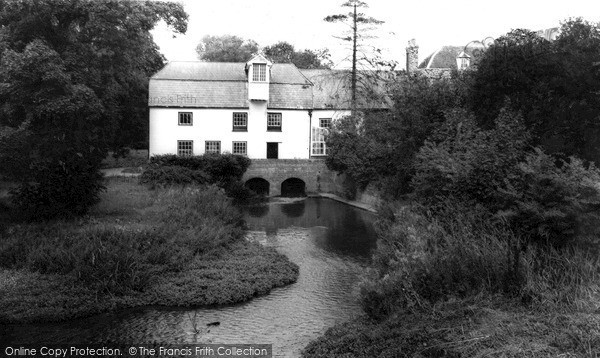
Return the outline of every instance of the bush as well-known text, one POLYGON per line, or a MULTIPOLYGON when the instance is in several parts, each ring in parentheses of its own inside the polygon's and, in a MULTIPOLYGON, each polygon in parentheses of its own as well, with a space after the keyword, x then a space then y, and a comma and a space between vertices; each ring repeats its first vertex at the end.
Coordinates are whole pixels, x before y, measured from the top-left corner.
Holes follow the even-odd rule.
POLYGON ((201 185, 209 183, 211 181, 208 175, 203 170, 195 170, 181 166, 152 166, 145 170, 140 177, 140 183, 148 186, 153 189, 157 187, 165 187, 175 185, 201 185))
POLYGON ((592 163, 586 168, 581 160, 571 157, 568 161, 558 160, 544 153, 537 147, 532 153, 527 154, 525 160, 517 165, 517 170, 516 174, 501 191, 501 198, 506 204, 506 208, 498 212, 497 216, 509 221, 525 236, 552 246, 564 246, 574 239, 578 231, 579 222, 594 214, 595 210, 600 207, 600 172, 592 163))
POLYGON ((592 164, 586 169, 580 160, 571 157, 569 161, 556 160, 539 149, 527 148, 528 136, 520 124, 520 117, 507 111, 502 111, 496 122, 496 127, 491 130, 482 130, 476 126, 473 118, 460 113, 451 114, 446 122, 418 152, 416 164, 416 173, 413 179, 416 200, 434 211, 448 200, 456 200, 466 205, 481 205, 488 211, 491 219, 507 221, 518 234, 531 240, 556 245, 565 244, 576 235, 579 220, 588 212, 600 206, 600 173, 592 164))
POLYGON ((173 155, 167 155, 153 156, 150 161, 150 166, 141 174, 140 183, 148 185, 152 188, 176 185, 192 185, 215 184, 224 189, 229 196, 233 198, 236 203, 245 203, 257 196, 240 182, 251 161, 245 156, 226 154, 206 154, 208 155, 186 157, 173 155))
POLYGON ((69 153, 61 159, 54 159, 47 161, 38 161, 30 169, 30 175, 17 189, 12 191, 12 201, 15 205, 21 217, 33 220, 47 219, 57 217, 66 217, 79 216, 85 214, 91 206, 98 202, 100 192, 105 189, 102 183, 103 177, 96 164, 78 153, 69 153))

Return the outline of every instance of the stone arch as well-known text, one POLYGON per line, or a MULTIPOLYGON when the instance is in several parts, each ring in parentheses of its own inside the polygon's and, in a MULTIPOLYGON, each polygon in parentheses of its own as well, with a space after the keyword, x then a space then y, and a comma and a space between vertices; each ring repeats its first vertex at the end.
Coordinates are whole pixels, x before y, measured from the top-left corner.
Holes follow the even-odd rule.
POLYGON ((258 177, 257 177, 249 179, 245 183, 245 187, 255 192, 256 194, 264 196, 269 196, 270 190, 270 183, 266 179, 258 177))
POLYGON ((281 196, 286 197, 302 197, 306 196, 306 183, 304 180, 294 177, 292 177, 285 180, 281 183, 281 196))

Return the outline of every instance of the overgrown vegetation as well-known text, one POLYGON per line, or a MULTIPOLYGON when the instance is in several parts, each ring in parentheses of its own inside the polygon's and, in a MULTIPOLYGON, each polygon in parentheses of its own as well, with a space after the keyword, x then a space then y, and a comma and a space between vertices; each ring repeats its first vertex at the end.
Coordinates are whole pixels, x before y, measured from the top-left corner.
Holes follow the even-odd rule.
POLYGON ((175 186, 214 184, 224 189, 228 196, 232 197, 235 203, 245 203, 256 197, 255 193, 245 187, 241 180, 250 163, 250 159, 244 156, 229 154, 204 154, 206 155, 185 157, 174 155, 161 155, 151 157, 150 163, 140 177, 140 183, 147 185, 151 188, 175 186))
POLYGON ((588 104, 590 94, 600 90, 596 63, 600 56, 588 50, 600 48, 599 26, 578 19, 566 21, 556 42, 548 42, 527 31, 516 30, 497 40, 471 72, 440 82, 424 82, 423 97, 405 101, 412 96, 397 89, 396 105, 388 117, 370 114, 359 120, 351 118, 341 122, 329 139, 333 156, 327 160, 331 168, 344 171, 361 185, 374 184, 393 198, 410 192, 411 205, 398 207, 391 203, 380 210, 379 239, 373 267, 361 285, 361 301, 368 318, 333 328, 304 350, 305 357, 340 356, 368 357, 389 356, 469 357, 478 356, 541 357, 559 355, 592 356, 600 351, 598 303, 600 299, 600 242, 597 229, 600 218, 600 171, 594 166, 592 152, 574 148, 573 136, 586 147, 592 142, 584 131, 595 133, 600 111, 588 104), (566 91, 575 81, 583 81, 587 92, 566 91), (407 168, 398 170, 394 163, 402 163, 407 168), (557 68, 564 69, 559 76, 552 75, 557 68), (455 92, 459 83, 466 87, 455 92), (404 140, 411 147, 401 147, 404 140))
POLYGON ((249 299, 255 295, 267 293, 271 288, 295 281, 299 268, 274 251, 243 239, 244 229, 241 215, 221 189, 216 186, 158 189, 150 196, 147 189, 136 184, 133 179, 114 179, 108 182, 108 192, 102 195, 100 203, 93 208, 90 216, 73 221, 53 221, 42 224, 5 223, 7 235, 3 235, 0 244, 1 279, 10 281, 13 276, 26 277, 12 284, 0 286, 3 310, 0 316, 1 321, 60 320, 113 308, 148 304, 185 305, 227 304, 249 299), (33 301, 28 290, 34 283, 50 289, 46 292, 40 292, 33 301))

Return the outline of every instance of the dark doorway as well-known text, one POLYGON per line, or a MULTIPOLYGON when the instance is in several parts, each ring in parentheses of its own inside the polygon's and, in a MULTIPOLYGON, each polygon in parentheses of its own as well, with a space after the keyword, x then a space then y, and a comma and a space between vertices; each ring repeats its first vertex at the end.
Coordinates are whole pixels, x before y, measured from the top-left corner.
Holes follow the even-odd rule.
POLYGON ((280 143, 274 142, 267 142, 267 159, 278 159, 278 144, 280 143))
POLYGON ((270 189, 270 185, 268 181, 262 178, 253 178, 245 182, 246 189, 247 188, 255 192, 256 194, 264 196, 268 196, 269 194, 270 189))
POLYGON ((300 179, 296 178, 290 178, 281 183, 281 196, 286 197, 302 197, 306 196, 306 185, 304 181, 300 179))

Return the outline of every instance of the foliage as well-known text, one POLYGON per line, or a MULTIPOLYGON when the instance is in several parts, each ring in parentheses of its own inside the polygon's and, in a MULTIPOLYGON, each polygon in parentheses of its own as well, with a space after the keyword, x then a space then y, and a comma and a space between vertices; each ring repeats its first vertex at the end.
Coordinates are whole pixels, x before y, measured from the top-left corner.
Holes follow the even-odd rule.
POLYGON ((580 222, 593 215, 600 206, 600 171, 592 164, 586 168, 581 160, 573 157, 566 161, 556 159, 536 148, 534 152, 528 153, 524 161, 518 164, 515 176, 499 191, 506 206, 503 210, 497 212, 497 216, 512 223, 524 236, 555 246, 563 246, 567 244, 579 234, 580 222))
POLYGON ((315 69, 332 68, 329 51, 326 49, 315 51, 307 49, 300 51, 296 51, 293 45, 287 42, 278 42, 278 43, 268 46, 263 49, 264 54, 272 61, 275 63, 292 63, 297 67, 303 69, 315 69))
POLYGON ((515 285, 519 285, 520 262, 514 263, 510 254, 511 244, 517 240, 508 228, 490 223, 483 207, 469 207, 447 202, 442 211, 434 217, 429 217, 415 209, 404 208, 396 211, 391 219, 380 222, 378 248, 374 257, 375 267, 361 289, 364 311, 373 318, 380 319, 388 316, 394 312, 427 308, 439 301, 445 300, 451 297, 467 297, 483 292, 492 293, 513 290, 515 285))
POLYGON ((533 134, 534 144, 542 147, 551 154, 575 155, 588 160, 598 160, 599 156, 597 138, 599 131, 597 118, 600 114, 600 107, 597 100, 597 93, 600 88, 600 73, 596 64, 600 59, 600 26, 578 18, 567 20, 562 24, 560 34, 555 41, 549 42, 527 30, 515 30, 499 38, 483 53, 473 74, 473 82, 471 107, 476 114, 479 122, 487 128, 493 126, 493 120, 505 104, 506 97, 510 100, 510 108, 523 114, 525 127, 533 134))
POLYGON ((175 185, 192 185, 215 184, 224 189, 230 197, 234 198, 236 203, 245 202, 253 198, 253 194, 241 182, 242 177, 250 164, 250 159, 244 156, 229 154, 207 154, 200 156, 191 156, 185 157, 174 155, 161 155, 151 157, 149 167, 145 169, 140 178, 140 183, 148 185, 153 188, 175 185))
MULTIPOLYGON (((43 217, 54 212, 49 205, 57 205, 56 215, 80 214, 93 203, 101 186, 98 179, 97 170, 109 147, 116 148, 146 141, 147 125, 147 94, 148 76, 163 66, 163 60, 149 32, 162 19, 177 32, 185 32, 187 16, 179 4, 160 2, 103 1, 77 0, 67 3, 58 0, 0 1, 0 25, 2 29, 0 61, 0 127, 10 127, 13 131, 9 139, 9 153, 20 153, 11 159, 9 166, 0 169, 7 178, 23 183, 16 200, 21 204, 28 206, 30 211, 45 207, 43 217), (75 189, 61 187, 60 178, 82 179, 75 189), (69 193, 79 193, 77 197, 69 198, 69 193), (45 179, 45 174, 51 174, 52 179, 45 179)), ((2 155, 0 162, 7 162, 8 155, 2 155)), ((73 179, 65 183, 78 182, 73 179)))
POLYGON ((103 292, 122 294, 129 290, 141 291, 148 287, 150 277, 157 272, 180 270, 193 256, 241 238, 243 233, 241 216, 218 188, 210 187, 203 190, 195 189, 173 190, 159 193, 148 214, 155 223, 151 228, 138 225, 120 226, 93 225, 82 230, 65 230, 61 223, 46 225, 15 227, 10 236, 1 242, 0 256, 3 267, 24 268, 42 273, 71 274, 86 285, 103 292))
POLYGON ((537 148, 529 152, 529 137, 521 125, 520 117, 507 111, 502 111, 493 129, 483 130, 476 126, 473 118, 460 113, 449 117, 446 123, 438 129, 420 150, 416 158, 416 173, 413 179, 416 200, 433 209, 450 199, 485 207, 495 218, 510 223, 514 230, 529 241, 539 241, 562 246, 575 236, 579 220, 600 205, 600 172, 592 165, 586 168, 580 160, 572 158, 567 162, 554 159, 537 148))
POLYGON ((499 189, 507 178, 512 176, 517 164, 524 158, 529 138, 521 123, 520 116, 504 110, 496 121, 496 128, 487 131, 480 129, 476 124, 474 118, 463 111, 456 111, 448 114, 447 121, 437 129, 419 151, 415 160, 415 175, 412 182, 417 200, 428 206, 434 206, 451 198, 466 202, 484 203, 492 211, 498 210, 501 203, 499 189))
POLYGON ((44 223, 12 224, 8 222, 0 222, 0 267, 0 323, 17 323, 64 320, 126 308, 151 305, 180 306, 194 306, 237 303, 267 293, 273 288, 294 282, 298 276, 298 267, 274 249, 242 239, 241 216, 221 190, 213 186, 205 189, 157 190, 151 193, 133 179, 120 177, 106 180, 107 191, 102 193, 101 202, 92 209, 87 217, 69 221, 57 220, 44 223))
POLYGON ((414 171, 413 166, 414 156, 425 140, 444 120, 446 111, 463 104, 466 96, 461 91, 462 79, 452 79, 430 80, 423 76, 414 76, 398 77, 390 93, 393 105, 391 111, 367 111, 364 118, 359 116, 344 118, 336 122, 327 140, 329 154, 326 161, 330 169, 347 173, 362 189, 369 183, 374 183, 385 193, 394 198, 411 191, 410 182, 414 171))
POLYGON ((224 35, 220 36, 214 35, 205 35, 202 39, 201 43, 196 46, 196 51, 200 60, 211 62, 245 62, 249 61, 253 54, 256 54, 258 50, 258 44, 253 40, 245 40, 240 37, 232 35, 224 35))

